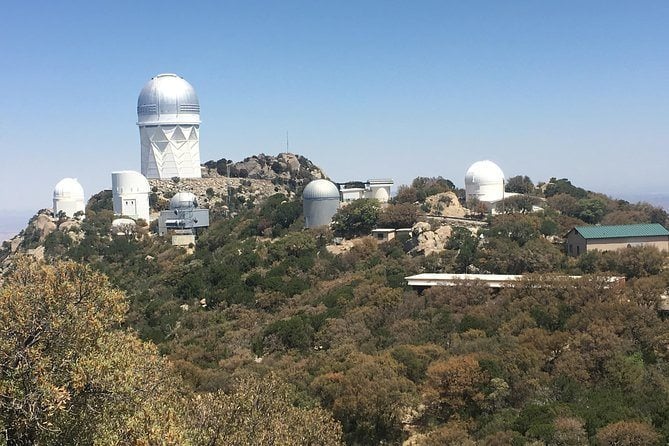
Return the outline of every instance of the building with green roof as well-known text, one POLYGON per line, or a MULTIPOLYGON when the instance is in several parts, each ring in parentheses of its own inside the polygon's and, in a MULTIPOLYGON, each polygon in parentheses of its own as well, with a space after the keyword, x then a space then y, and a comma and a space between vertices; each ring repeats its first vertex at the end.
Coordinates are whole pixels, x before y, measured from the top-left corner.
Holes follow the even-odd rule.
POLYGON ((653 223, 649 224, 615 225, 591 226, 581 226, 575 227, 566 234, 567 244, 567 253, 572 256, 577 256, 589 250, 612 251, 634 246, 654 246, 663 251, 669 251, 669 231, 660 224, 653 223))

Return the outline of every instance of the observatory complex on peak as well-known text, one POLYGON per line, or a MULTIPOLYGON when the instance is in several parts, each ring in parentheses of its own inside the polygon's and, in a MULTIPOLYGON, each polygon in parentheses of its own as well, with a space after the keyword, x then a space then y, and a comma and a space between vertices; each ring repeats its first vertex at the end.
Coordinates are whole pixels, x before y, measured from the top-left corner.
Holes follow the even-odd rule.
POLYGON ((139 94, 137 110, 141 147, 141 173, 147 178, 155 178, 160 179, 176 177, 181 178, 201 178, 199 142, 200 108, 198 98, 194 89, 187 81, 175 74, 159 74, 146 83, 139 94))

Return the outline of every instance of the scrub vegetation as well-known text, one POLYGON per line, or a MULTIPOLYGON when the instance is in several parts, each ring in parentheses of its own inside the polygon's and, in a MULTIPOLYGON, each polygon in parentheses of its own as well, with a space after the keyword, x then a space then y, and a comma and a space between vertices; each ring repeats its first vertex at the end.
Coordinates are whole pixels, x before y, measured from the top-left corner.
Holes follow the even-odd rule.
POLYGON ((508 183, 535 198, 544 211, 524 212, 521 204, 492 217, 476 232, 456 226, 440 253, 413 257, 403 239, 380 244, 369 237, 358 238, 351 249, 336 256, 326 249, 335 236, 365 236, 380 221, 388 227, 406 227, 421 217, 418 210, 428 196, 457 189, 443 178, 419 178, 401 190, 394 204, 385 210, 367 199, 347 205, 335 217, 334 231, 302 229, 301 204, 280 194, 229 219, 214 213, 211 226, 200 234, 192 256, 145 230, 109 237, 111 216, 105 196, 91 202, 77 238, 50 235, 45 241, 47 264, 16 257, 0 291, 0 429, 0 444, 40 444, 355 445, 400 444, 410 438, 416 445, 661 445, 669 440, 669 326, 656 307, 669 282, 665 254, 644 246, 567 258, 559 238, 575 224, 666 222, 667 213, 647 204, 633 204, 576 188, 566 178, 535 186, 526 176, 508 183), (451 287, 436 287, 420 293, 407 287, 404 277, 423 272, 468 272, 528 274, 519 286, 494 291, 475 281, 451 287), (626 276, 626 284, 613 287, 604 277, 610 275, 626 276))

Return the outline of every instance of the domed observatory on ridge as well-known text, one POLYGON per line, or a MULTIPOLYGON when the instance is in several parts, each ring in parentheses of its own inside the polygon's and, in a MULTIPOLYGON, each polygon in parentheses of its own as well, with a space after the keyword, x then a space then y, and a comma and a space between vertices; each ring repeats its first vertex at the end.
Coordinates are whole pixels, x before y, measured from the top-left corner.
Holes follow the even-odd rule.
POLYGON ((131 218, 135 220, 142 218, 149 223, 149 214, 150 210, 149 201, 150 186, 146 178, 138 172, 127 170, 123 171, 112 172, 112 186, 113 206, 114 214, 131 218))
POLYGON ((317 179, 308 183, 303 192, 303 211, 305 219, 305 228, 312 228, 329 225, 340 204, 340 195, 338 187, 333 183, 324 179, 317 179))
POLYGON ((193 193, 189 192, 178 192, 170 199, 169 206, 170 210, 184 209, 195 208, 198 206, 197 198, 193 193))
POLYGON ((187 81, 175 74, 159 74, 145 84, 139 95, 137 109, 141 146, 141 172, 146 178, 157 179, 174 178, 201 178, 199 141, 200 109, 198 98, 194 89, 187 81))
POLYGON ((55 185, 53 193, 53 211, 55 216, 58 216, 62 211, 67 217, 71 218, 75 216, 78 212, 85 213, 85 200, 83 188, 76 178, 64 178, 55 185))
POLYGON ((468 202, 472 199, 476 199, 482 202, 490 204, 500 201, 504 198, 504 173, 498 165, 491 161, 487 160, 478 161, 471 165, 467 171, 465 177, 465 185, 466 201, 468 202))
POLYGON ((199 208, 197 198, 193 193, 182 191, 177 193, 170 199, 169 210, 165 210, 160 212, 158 224, 158 234, 163 236, 171 232, 173 245, 194 248, 195 244, 195 238, 199 228, 209 227, 209 210, 205 208, 199 208))

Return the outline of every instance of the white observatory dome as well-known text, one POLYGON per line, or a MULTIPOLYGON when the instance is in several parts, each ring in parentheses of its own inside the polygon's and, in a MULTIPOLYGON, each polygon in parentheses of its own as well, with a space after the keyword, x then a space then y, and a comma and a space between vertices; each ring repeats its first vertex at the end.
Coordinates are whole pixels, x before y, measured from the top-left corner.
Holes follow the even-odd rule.
POLYGON ((175 74, 161 74, 154 77, 144 85, 139 95, 137 107, 138 124, 148 125, 181 124, 200 124, 200 108, 198 98, 194 89, 187 81, 175 74))
POLYGON ((65 213, 66 216, 71 218, 78 212, 84 212, 85 210, 84 192, 83 188, 76 178, 64 178, 55 185, 53 192, 53 210, 55 215, 58 215, 61 211, 65 213))
POLYGON ((84 192, 83 188, 76 178, 64 178, 55 185, 53 193, 53 199, 70 199, 74 200, 77 199, 84 200, 84 192))
POLYGON ((196 208, 198 204, 196 196, 192 193, 188 192, 177 192, 170 200, 170 210, 185 209, 189 209, 196 208))
POLYGON ((335 198, 339 201, 340 195, 339 190, 335 184, 330 181, 323 179, 317 179, 308 183, 303 192, 303 199, 311 200, 324 199, 331 199, 335 198))
POLYGON ((340 204, 340 195, 338 187, 333 183, 324 179, 318 179, 310 182, 305 188, 303 192, 303 210, 305 221, 305 228, 311 228, 329 225, 340 204))
POLYGON ((112 184, 113 208, 116 215, 124 216, 135 219, 141 218, 149 222, 149 200, 150 186, 147 179, 139 172, 126 170, 122 171, 112 172, 112 184))
POLYGON ((469 201, 472 197, 485 202, 493 202, 501 200, 504 195, 504 173, 498 165, 491 161, 486 160, 476 162, 470 166, 465 175, 465 182, 466 200, 469 201))
POLYGON ((112 192, 120 194, 133 193, 150 193, 150 186, 148 180, 143 175, 138 172, 129 170, 121 171, 112 172, 112 192))

